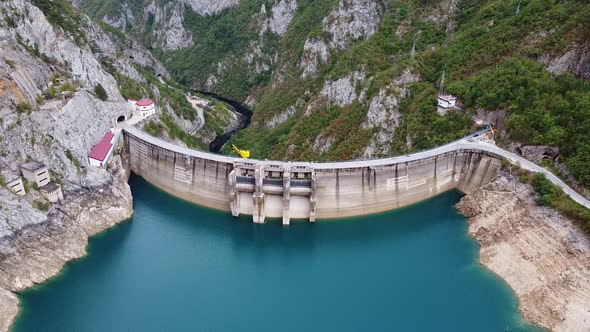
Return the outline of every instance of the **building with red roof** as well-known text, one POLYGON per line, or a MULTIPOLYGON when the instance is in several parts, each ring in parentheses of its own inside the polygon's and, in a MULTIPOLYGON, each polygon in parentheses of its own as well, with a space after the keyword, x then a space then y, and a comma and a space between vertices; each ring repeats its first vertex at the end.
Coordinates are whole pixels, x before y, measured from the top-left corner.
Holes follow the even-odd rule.
POLYGON ((135 101, 129 100, 129 102, 134 102, 135 106, 135 113, 140 116, 143 117, 148 117, 154 115, 156 110, 155 104, 153 100, 149 99, 140 99, 142 100, 135 101))
POLYGON ((106 167, 112 155, 118 139, 118 135, 114 135, 113 133, 109 131, 103 137, 92 149, 88 156, 90 165, 97 167, 106 167))

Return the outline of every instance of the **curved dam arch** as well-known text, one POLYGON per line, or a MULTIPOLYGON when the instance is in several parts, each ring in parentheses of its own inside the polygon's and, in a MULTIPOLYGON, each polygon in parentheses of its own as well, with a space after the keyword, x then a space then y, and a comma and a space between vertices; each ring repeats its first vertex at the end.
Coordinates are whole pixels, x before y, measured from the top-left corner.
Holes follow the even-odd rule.
POLYGON ((408 155, 382 159, 323 163, 269 161, 240 159, 181 147, 152 136, 139 129, 123 124, 124 146, 123 152, 129 169, 149 182, 171 194, 194 203, 216 209, 230 212, 236 217, 242 214, 252 215, 254 223, 264 223, 266 218, 282 218, 283 224, 288 225, 291 219, 306 219, 313 223, 318 218, 335 218, 356 216, 377 213, 413 204, 452 189, 457 189, 468 193, 491 181, 499 172, 503 158, 531 171, 547 173, 552 183, 561 182, 560 186, 575 200, 590 208, 590 203, 572 190, 552 174, 520 157, 489 144, 464 139, 433 149, 408 155))

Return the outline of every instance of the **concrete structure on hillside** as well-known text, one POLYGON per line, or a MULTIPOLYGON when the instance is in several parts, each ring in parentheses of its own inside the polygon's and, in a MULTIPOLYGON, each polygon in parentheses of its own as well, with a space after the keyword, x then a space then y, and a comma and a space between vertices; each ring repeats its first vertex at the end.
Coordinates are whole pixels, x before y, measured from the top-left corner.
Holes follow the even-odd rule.
POLYGON ((115 133, 108 131, 103 137, 92 149, 88 156, 89 164, 96 167, 102 168, 106 168, 111 158, 118 143, 118 140, 120 136, 120 130, 115 133))
POLYGON ((60 185, 53 182, 51 182, 39 188, 40 191, 50 202, 55 203, 59 202, 59 201, 64 199, 63 193, 60 185))
POLYGON ((457 97, 451 95, 447 95, 439 94, 438 97, 438 107, 441 107, 445 109, 452 108, 456 107, 457 99, 457 97))
POLYGON ((3 174, 5 178, 5 183, 6 187, 13 191, 16 195, 24 196, 26 193, 23 182, 21 177, 11 173, 7 173, 3 174))
POLYGON ((37 187, 42 187, 50 182, 50 176, 49 171, 46 165, 40 163, 34 162, 31 162, 21 165, 21 171, 24 177, 31 183, 36 183, 37 187))
POLYGON ((380 212, 412 204, 456 188, 465 192, 471 192, 495 177, 501 166, 501 157, 494 153, 477 149, 474 144, 455 143, 431 150, 411 155, 385 159, 334 163, 313 163, 247 160, 213 154, 180 147, 151 136, 134 127, 124 126, 124 159, 129 169, 149 182, 174 195, 195 203, 220 210, 230 211, 235 217, 241 214, 253 215, 253 222, 262 223, 268 218, 282 218, 284 224, 289 224, 291 219, 307 219, 312 223, 318 218, 336 218, 362 215, 380 212))

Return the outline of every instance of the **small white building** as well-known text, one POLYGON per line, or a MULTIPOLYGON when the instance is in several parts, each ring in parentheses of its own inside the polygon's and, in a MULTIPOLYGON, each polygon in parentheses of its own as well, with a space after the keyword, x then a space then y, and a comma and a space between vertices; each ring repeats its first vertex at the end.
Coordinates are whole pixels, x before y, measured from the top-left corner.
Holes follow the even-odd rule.
POLYGON ((187 96, 188 101, 192 103, 193 105, 198 107, 205 108, 211 105, 211 103, 209 100, 195 96, 187 96))
POLYGON ((36 183, 38 187, 42 187, 50 182, 50 176, 49 171, 46 165, 40 163, 34 162, 30 162, 25 164, 21 165, 21 170, 23 175, 28 181, 32 183, 36 183))
POLYGON ((116 147, 120 133, 115 134, 109 131, 103 137, 96 145, 94 145, 88 157, 90 165, 102 168, 106 168, 110 159, 112 156, 116 147))
POLYGON ((39 188, 40 192, 51 202, 53 203, 57 203, 59 201, 64 199, 63 193, 60 185, 53 182, 51 182, 47 184, 46 185, 39 188))
POLYGON ((13 191, 16 195, 24 196, 26 193, 23 183, 22 178, 19 176, 12 175, 12 176, 6 178, 6 187, 13 191))
MULTIPOLYGON (((154 102, 150 99, 140 99, 142 100, 134 101, 135 105, 135 110, 134 112, 138 115, 142 117, 149 117, 155 115, 156 111, 156 107, 154 102)), ((133 101, 128 101, 131 102, 133 101)))
POLYGON ((451 95, 447 95, 439 94, 438 97, 438 106, 444 109, 452 108, 456 107, 457 99, 457 97, 451 95))

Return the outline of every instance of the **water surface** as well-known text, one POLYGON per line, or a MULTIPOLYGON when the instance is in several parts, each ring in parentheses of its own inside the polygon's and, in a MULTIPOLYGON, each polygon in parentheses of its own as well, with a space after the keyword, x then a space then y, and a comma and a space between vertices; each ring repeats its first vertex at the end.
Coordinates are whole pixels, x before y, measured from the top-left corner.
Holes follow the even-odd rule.
POLYGON ((277 220, 261 226, 252 224, 249 217, 235 219, 227 214, 202 208, 179 200, 156 189, 138 177, 132 177, 130 182, 133 192, 135 213, 131 221, 120 225, 90 240, 88 257, 69 264, 59 277, 21 294, 21 312, 12 331, 334 331, 538 331, 533 327, 523 324, 517 311, 515 298, 504 282, 477 264, 477 244, 468 236, 466 221, 452 206, 461 198, 458 192, 450 192, 414 206, 383 214, 335 222, 321 221, 315 224, 300 222, 285 228, 277 220))

